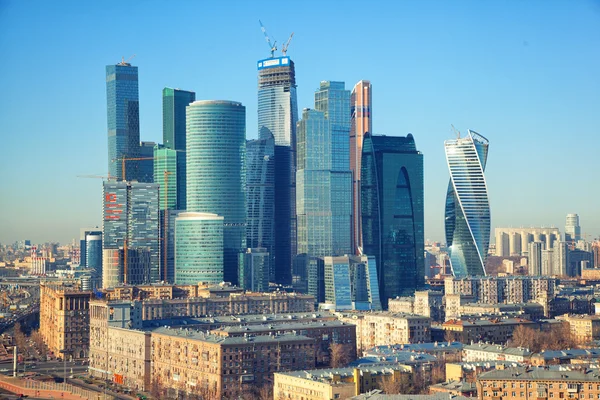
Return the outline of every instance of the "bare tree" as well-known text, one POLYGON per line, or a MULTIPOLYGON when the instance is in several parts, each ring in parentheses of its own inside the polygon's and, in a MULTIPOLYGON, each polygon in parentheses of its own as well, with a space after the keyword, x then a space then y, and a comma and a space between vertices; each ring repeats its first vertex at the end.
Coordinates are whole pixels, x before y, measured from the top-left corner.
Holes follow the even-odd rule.
POLYGON ((268 383, 264 383, 259 389, 257 395, 258 400, 272 400, 274 395, 273 394, 273 385, 272 385, 268 383))
POLYGON ((334 368, 345 367, 353 360, 353 353, 352 349, 350 345, 332 342, 329 347, 329 351, 330 367, 334 368))
POLYGON ((444 340, 447 342, 462 342, 462 338, 463 336, 460 332, 456 331, 449 330, 445 330, 444 335, 444 340))

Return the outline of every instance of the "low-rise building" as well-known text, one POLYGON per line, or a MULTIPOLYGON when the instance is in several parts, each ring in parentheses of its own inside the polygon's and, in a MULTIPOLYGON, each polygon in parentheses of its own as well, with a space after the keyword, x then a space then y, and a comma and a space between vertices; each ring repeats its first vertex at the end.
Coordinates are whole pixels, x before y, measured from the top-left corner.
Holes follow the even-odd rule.
POLYGON ((69 281, 64 282, 40 283, 40 332, 50 352, 57 357, 65 357, 78 359, 87 357, 89 349, 89 302, 92 295, 91 291, 82 291, 78 282, 69 281))
POLYGON ((573 349, 557 350, 555 351, 549 350, 534 354, 530 358, 530 363, 535 366, 540 366, 564 364, 598 363, 600 360, 600 348, 590 348, 586 349, 573 349))
POLYGON ((410 343, 431 342, 431 319, 427 317, 407 314, 403 314, 387 312, 371 312, 369 313, 338 313, 338 318, 342 321, 352 324, 357 325, 357 345, 359 352, 379 345, 388 345, 410 343))
POLYGON ((419 395, 397 394, 384 394, 379 390, 375 390, 370 392, 350 398, 350 400, 468 400, 469 398, 462 396, 456 396, 452 394, 448 393, 438 393, 419 395))
POLYGON ((508 347, 500 345, 484 343, 477 343, 475 344, 465 345, 463 351, 463 361, 467 362, 482 361, 503 361, 523 363, 529 360, 529 359, 532 354, 529 349, 508 347))
POLYGON ((382 387, 384 380, 388 379, 399 382, 403 374, 410 374, 412 370, 409 366, 398 364, 390 364, 378 365, 374 364, 349 368, 343 368, 288 372, 275 374, 274 385, 274 399, 307 400, 347 399, 382 387))
POLYGON ((177 393, 200 394, 209 398, 220 398, 224 396, 236 395, 252 387, 259 387, 273 381, 274 372, 294 370, 307 370, 315 367, 315 340, 304 336, 291 334, 264 336, 226 337, 206 334, 186 328, 172 329, 168 327, 154 329, 151 335, 152 359, 152 377, 163 386, 177 393))
POLYGON ((459 342, 431 342, 429 343, 403 344, 393 345, 376 346, 363 352, 363 356, 367 357, 371 356, 375 357, 390 356, 396 356, 401 353, 420 354, 429 354, 435 356, 437 360, 447 362, 460 361, 462 358, 463 344, 459 342))
POLYGON ((519 367, 502 370, 494 370, 481 374, 477 381, 478 398, 482 400, 507 398, 505 399, 550 399, 575 398, 596 399, 600 398, 600 371, 596 369, 564 370, 524 367, 519 367))
POLYGON ((477 392, 476 385, 474 382, 454 381, 448 381, 437 384, 431 385, 429 388, 430 393, 445 393, 449 394, 453 396, 459 396, 472 397, 476 396, 477 392))
POLYGON ((451 381, 456 381, 475 382, 477 378, 481 373, 497 369, 503 369, 511 367, 518 367, 523 365, 519 363, 504 361, 481 361, 479 362, 471 362, 449 363, 445 363, 446 380, 451 381))
POLYGON ((451 339, 465 343, 485 341, 502 344, 507 342, 512 337, 514 329, 518 326, 525 326, 537 328, 538 324, 531 321, 519 318, 494 318, 490 319, 448 320, 441 326, 448 336, 456 336, 451 339))
POLYGON ((556 319, 568 322, 570 327, 571 333, 577 342, 585 344, 595 340, 600 340, 600 315, 574 315, 566 314, 561 316, 556 317, 556 319))

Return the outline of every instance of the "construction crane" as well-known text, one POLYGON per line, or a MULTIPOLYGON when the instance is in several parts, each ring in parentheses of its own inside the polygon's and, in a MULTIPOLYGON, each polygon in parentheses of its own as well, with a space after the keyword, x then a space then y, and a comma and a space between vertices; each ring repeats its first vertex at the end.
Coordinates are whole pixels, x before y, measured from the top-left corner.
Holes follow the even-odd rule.
POLYGON ((259 21, 261 28, 261 29, 270 48, 271 56, 272 59, 274 57, 274 53, 277 49, 276 45, 277 41, 275 39, 272 44, 271 41, 266 31, 266 29, 260 20, 259 21))
POLYGON ((126 66, 128 66, 132 65, 128 62, 131 61, 135 56, 136 58, 136 54, 132 54, 134 55, 130 56, 126 61, 123 56, 121 62, 116 65, 126 66))
POLYGON ((292 32, 286 43, 282 46, 282 52, 283 56, 286 56, 287 50, 294 34, 294 32, 292 32))
POLYGON ((456 134, 458 140, 459 138, 460 140, 460 131, 459 131, 455 128, 453 124, 451 124, 451 128, 454 133, 456 134))
POLYGON ((151 160, 155 160, 159 158, 151 157, 130 157, 132 158, 127 157, 123 157, 121 158, 111 160, 114 161, 121 161, 122 173, 122 180, 125 181, 126 179, 126 161, 134 161, 151 160))

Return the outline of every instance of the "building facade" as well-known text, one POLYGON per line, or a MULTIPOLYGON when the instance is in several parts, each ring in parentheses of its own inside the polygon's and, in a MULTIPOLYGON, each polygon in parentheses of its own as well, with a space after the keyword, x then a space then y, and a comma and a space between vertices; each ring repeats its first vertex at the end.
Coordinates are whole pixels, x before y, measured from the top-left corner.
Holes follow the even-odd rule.
POLYGON ((554 247, 554 243, 561 240, 561 235, 559 229, 551 227, 511 228, 499 227, 495 229, 495 255, 500 257, 519 256, 527 256, 530 243, 535 242, 539 242, 544 243, 546 249, 550 249, 554 247))
POLYGON ((416 290, 424 285, 424 194, 423 155, 417 150, 413 136, 410 134, 405 137, 378 136, 367 134, 364 139, 361 166, 361 194, 363 253, 376 256, 380 286, 379 291, 385 308, 388 299, 398 296, 412 295, 416 290))
POLYGON ((223 239, 224 254, 223 259, 224 268, 223 279, 228 282, 237 283, 239 269, 243 262, 243 254, 246 248, 246 210, 245 187, 245 153, 246 149, 245 128, 245 108, 241 103, 229 101, 205 100, 192 102, 187 108, 187 156, 187 211, 218 214, 224 218, 223 239))
POLYGON ((579 223, 579 216, 576 214, 567 214, 566 218, 565 233, 565 241, 570 242, 576 242, 581 239, 581 229, 579 223))
MULTIPOLYGON (((107 115, 108 127, 108 164, 109 176, 119 180, 123 179, 122 164, 121 159, 126 158, 134 158, 139 157, 140 138, 139 117, 138 68, 124 61, 118 64, 106 66, 107 115)), ((138 180, 138 168, 135 161, 129 161, 126 173, 125 180, 138 180)))
POLYGON ((350 104, 351 109, 350 144, 350 168, 352 173, 353 187, 352 235, 355 254, 360 254, 359 249, 362 249, 362 226, 360 202, 360 183, 362 152, 364 136, 367 132, 372 134, 372 87, 370 82, 366 80, 360 80, 354 87, 351 93, 350 104))
POLYGON ((485 275, 485 263, 489 247, 491 226, 490 209, 484 172, 487 160, 489 143, 487 139, 475 132, 469 130, 466 138, 459 138, 445 141, 446 157, 450 175, 446 201, 445 220, 446 240, 450 257, 450 263, 454 276, 461 277, 472 275, 485 275))
POLYGON ((283 284, 292 284, 292 263, 296 254, 296 193, 295 189, 296 169, 296 126, 298 119, 297 96, 297 87, 295 77, 295 64, 289 57, 285 57, 273 58, 258 61, 258 130, 260 139, 268 139, 271 135, 275 140, 274 156, 275 160, 274 193, 274 211, 275 241, 274 245, 275 273, 275 282, 283 284))

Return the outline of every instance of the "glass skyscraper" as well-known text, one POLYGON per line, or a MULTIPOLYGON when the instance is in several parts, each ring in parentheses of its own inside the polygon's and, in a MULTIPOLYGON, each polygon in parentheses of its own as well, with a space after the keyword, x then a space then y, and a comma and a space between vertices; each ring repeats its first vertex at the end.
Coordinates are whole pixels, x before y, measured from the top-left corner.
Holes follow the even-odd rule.
POLYGON ((353 203, 352 226, 352 234, 355 254, 359 254, 362 247, 361 212, 360 211, 360 184, 361 164, 363 140, 365 133, 369 132, 372 133, 372 91, 371 82, 364 80, 360 80, 354 87, 351 94, 350 104, 351 110, 350 145, 350 166, 353 176, 353 203))
POLYGON ((246 141, 246 196, 247 212, 246 247, 251 248, 264 248, 269 255, 269 263, 270 269, 267 273, 267 282, 274 281, 274 255, 273 251, 275 240, 274 211, 274 181, 275 169, 274 150, 275 146, 272 134, 267 138, 246 141))
POLYGON ((223 246, 224 238, 223 217, 215 214, 191 212, 182 212, 175 220, 175 283, 182 285, 196 285, 200 282, 218 284, 223 281, 223 246))
POLYGON ((406 137, 365 134, 363 144, 361 166, 361 210, 362 216, 363 252, 369 256, 374 255, 376 259, 380 298, 386 307, 388 299, 398 296, 409 296, 424 285, 424 192, 423 155, 417 150, 413 136, 409 133, 406 137))
MULTIPOLYGON (((159 237, 159 216, 158 211, 159 185, 150 183, 105 181, 103 187, 103 250, 113 250, 126 247, 133 252, 136 262, 147 262, 146 264, 135 266, 131 263, 131 275, 128 262, 128 277, 122 276, 119 282, 133 283, 135 272, 135 279, 145 279, 145 281, 135 283, 151 283, 159 280, 159 258, 160 254, 159 237), (138 250, 147 252, 149 255, 141 254, 138 250)), ((114 274, 114 268, 110 272, 103 267, 103 273, 114 274)), ((114 256, 112 260, 103 259, 103 265, 114 261, 114 256)), ((114 282, 113 277, 107 281, 114 282)))
POLYGON ((298 125, 297 150, 297 236, 297 254, 312 257, 320 257, 352 254, 351 227, 352 201, 352 179, 349 167, 349 133, 350 111, 349 102, 350 92, 344 89, 344 82, 321 82, 320 88, 315 94, 315 103, 317 110, 305 109, 298 125))
POLYGON ((491 223, 490 216, 490 209, 484 172, 486 164, 489 144, 487 139, 475 132, 469 130, 467 137, 445 141, 445 152, 450 175, 446 201, 445 216, 445 224, 446 238, 452 271, 455 276, 460 277, 472 275, 485 275, 485 263, 489 247, 491 223))
POLYGON ((85 267, 96 271, 97 276, 101 276, 102 270, 102 232, 91 232, 86 235, 86 262, 85 267))
POLYGON ((195 92, 169 88, 163 88, 163 142, 165 147, 176 151, 177 163, 177 174, 169 177, 176 181, 177 200, 176 209, 181 210, 186 209, 186 107, 195 101, 196 97, 195 92))
POLYGON ((177 177, 178 170, 177 167, 177 151, 164 147, 160 145, 156 145, 153 150, 154 164, 154 182, 160 186, 161 194, 159 205, 159 210, 170 209, 176 209, 178 204, 177 177))
POLYGON ((214 213, 224 217, 223 239, 224 253, 224 280, 236 284, 240 267, 243 263, 243 254, 246 248, 245 162, 246 141, 245 134, 245 107, 238 102, 213 100, 194 101, 187 108, 187 211, 192 212, 214 213))
MULTIPOLYGON (((138 160, 138 179, 136 179, 140 182, 149 183, 154 183, 154 148, 157 144, 155 142, 145 141, 140 142, 139 154, 140 158, 145 158, 142 160, 138 160)), ((128 161, 126 168, 133 166, 135 161, 128 161)))
POLYGON ((296 211, 295 167, 296 157, 295 149, 296 137, 296 126, 298 118, 295 72, 294 63, 288 56, 273 58, 258 61, 258 129, 260 139, 267 139, 272 135, 275 142, 274 158, 275 168, 274 216, 275 234, 274 253, 276 282, 284 284, 290 284, 292 280, 292 262, 296 252, 296 223, 295 219, 296 211))
MULTIPOLYGON (((138 68, 125 62, 106 66, 107 110, 108 132, 108 168, 110 177, 122 180, 122 169, 121 158, 127 158, 138 157, 140 145, 139 114, 138 73, 138 68)), ((136 161, 129 161, 126 170, 126 180, 138 180, 138 167, 136 161)))

